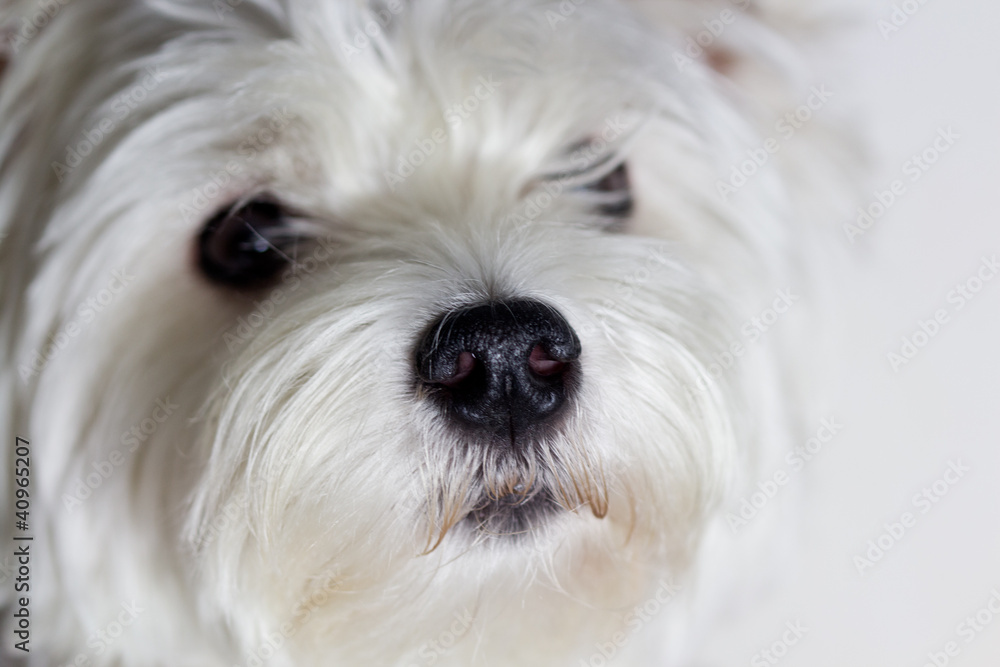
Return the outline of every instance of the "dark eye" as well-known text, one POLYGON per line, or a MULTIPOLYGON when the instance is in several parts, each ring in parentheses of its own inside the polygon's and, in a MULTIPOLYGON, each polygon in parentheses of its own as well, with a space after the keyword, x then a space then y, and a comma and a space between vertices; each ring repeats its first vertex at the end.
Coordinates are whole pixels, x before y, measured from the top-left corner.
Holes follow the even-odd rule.
POLYGON ((592 193, 598 213, 603 216, 618 218, 626 218, 631 215, 634 207, 634 201, 632 196, 628 171, 626 164, 624 162, 595 183, 589 185, 585 188, 592 193))
POLYGON ((289 254, 297 238, 289 223, 289 216, 282 206, 271 199, 259 198, 234 204, 218 213, 206 223, 199 238, 199 267, 206 277, 218 284, 238 289, 251 289, 265 287, 276 280, 290 263, 289 254))

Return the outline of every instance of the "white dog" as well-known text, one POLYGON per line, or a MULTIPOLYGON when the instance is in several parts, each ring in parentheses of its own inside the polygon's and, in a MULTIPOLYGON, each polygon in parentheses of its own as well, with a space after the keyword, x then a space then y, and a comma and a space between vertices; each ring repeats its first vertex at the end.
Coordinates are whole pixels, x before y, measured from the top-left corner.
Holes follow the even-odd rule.
POLYGON ((0 594, 5 652, 47 665, 197 666, 666 664, 695 608, 672 598, 691 589, 690 568, 730 549, 703 537, 728 532, 719 508, 753 464, 788 443, 793 414, 786 392, 791 327, 757 315, 805 310, 794 269, 813 198, 803 195, 805 140, 784 141, 770 126, 796 97, 768 74, 767 58, 784 58, 768 13, 746 2, 667 0, 642 8, 598 0, 6 0, 6 67, 0 85, 0 412, 6 455, 0 468, 6 581, 0 594))

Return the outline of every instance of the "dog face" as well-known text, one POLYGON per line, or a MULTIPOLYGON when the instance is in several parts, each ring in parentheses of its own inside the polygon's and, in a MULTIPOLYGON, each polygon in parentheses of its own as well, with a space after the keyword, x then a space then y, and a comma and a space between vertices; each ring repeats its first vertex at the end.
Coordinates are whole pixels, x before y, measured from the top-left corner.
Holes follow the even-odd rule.
MULTIPOLYGON (((27 145, 9 153, 26 175, 3 196, 35 224, 9 227, 4 260, 8 286, 25 296, 6 308, 15 353, 8 362, 20 423, 46 451, 39 483, 53 538, 51 567, 74 585, 47 589, 48 614, 76 627, 60 600, 69 597, 99 616, 122 599, 150 600, 160 623, 142 632, 191 651, 253 653, 281 628, 281 655, 305 665, 319 656, 397 665, 467 612, 479 629, 441 660, 563 657, 593 630, 619 627, 620 612, 661 576, 684 567, 734 462, 734 385, 709 367, 726 340, 726 297, 746 291, 754 237, 765 236, 770 213, 749 229, 743 211, 719 202, 713 180, 745 129, 707 71, 679 72, 662 37, 617 6, 606 3, 391 2, 364 7, 306 1, 283 4, 247 1, 205 9, 179 2, 101 3, 71 7, 26 49, 7 93, 50 75, 59 82, 35 94, 36 118, 18 118, 27 145), (91 31, 92 41, 66 39, 71 17, 91 31)), ((135 658, 150 648, 138 642, 114 649, 135 658)), ((83 641, 78 629, 53 645, 83 641)))

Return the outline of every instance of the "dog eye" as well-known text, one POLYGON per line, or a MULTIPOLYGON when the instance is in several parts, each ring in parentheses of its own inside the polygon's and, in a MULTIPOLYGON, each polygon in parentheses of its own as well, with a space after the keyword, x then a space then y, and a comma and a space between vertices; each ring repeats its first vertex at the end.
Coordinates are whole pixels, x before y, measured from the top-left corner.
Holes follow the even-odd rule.
POLYGON ((608 217, 622 219, 630 216, 634 207, 634 201, 632 196, 627 166, 624 162, 596 182, 586 186, 586 190, 591 193, 597 211, 600 215, 608 217))
POLYGON ((259 198, 229 206, 218 213, 206 223, 199 237, 199 266, 204 275, 214 283, 237 289, 251 289, 265 287, 278 278, 291 261, 288 253, 299 237, 291 229, 288 214, 281 205, 268 198, 259 198))

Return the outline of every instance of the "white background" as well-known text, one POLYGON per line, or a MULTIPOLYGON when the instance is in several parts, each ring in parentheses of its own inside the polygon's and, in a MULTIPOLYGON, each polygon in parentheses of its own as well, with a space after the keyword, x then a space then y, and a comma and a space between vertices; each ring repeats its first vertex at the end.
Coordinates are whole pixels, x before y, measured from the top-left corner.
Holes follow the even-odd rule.
POLYGON ((842 236, 850 261, 836 281, 849 306, 839 327, 847 342, 843 387, 832 409, 846 428, 810 463, 809 514, 804 527, 804 554, 788 585, 761 600, 755 611, 721 627, 704 652, 704 665, 751 665, 755 654, 781 638, 785 622, 798 619, 809 631, 777 664, 789 667, 922 667, 951 640, 961 651, 947 663, 961 667, 1000 667, 1000 613, 972 643, 956 636, 956 626, 985 606, 993 589, 1000 591, 1000 276, 985 285, 976 298, 960 310, 946 300, 951 289, 975 275, 983 257, 1000 256, 1000 4, 981 0, 927 0, 904 27, 884 38, 874 20, 891 15, 892 2, 877 2, 868 8, 873 18, 854 29, 843 59, 816 79, 836 92, 837 110, 855 117, 871 150, 874 168, 868 200, 898 177, 906 182, 907 192, 853 246, 842 236), (907 510, 918 520, 878 563, 861 575, 851 560, 907 510), (909 363, 894 373, 886 357, 940 308, 948 309, 949 321, 909 363), (903 163, 932 143, 938 128, 951 126, 961 139, 915 184, 901 174, 903 163), (971 469, 926 515, 912 505, 912 497, 943 475, 950 461, 960 461, 971 469))

